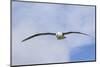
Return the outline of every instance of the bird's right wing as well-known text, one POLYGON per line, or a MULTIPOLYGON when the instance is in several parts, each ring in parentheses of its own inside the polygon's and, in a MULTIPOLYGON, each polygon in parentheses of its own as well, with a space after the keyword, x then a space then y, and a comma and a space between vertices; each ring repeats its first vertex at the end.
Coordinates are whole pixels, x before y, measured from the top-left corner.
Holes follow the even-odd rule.
POLYGON ((62 34, 65 34, 63 35, 72 34, 80 34, 88 36, 91 36, 85 33, 77 32, 66 32, 62 34))
POLYGON ((34 37, 42 35, 57 35, 54 33, 39 33, 34 35, 33 35, 27 38, 26 38, 23 40, 21 41, 23 42, 34 37))

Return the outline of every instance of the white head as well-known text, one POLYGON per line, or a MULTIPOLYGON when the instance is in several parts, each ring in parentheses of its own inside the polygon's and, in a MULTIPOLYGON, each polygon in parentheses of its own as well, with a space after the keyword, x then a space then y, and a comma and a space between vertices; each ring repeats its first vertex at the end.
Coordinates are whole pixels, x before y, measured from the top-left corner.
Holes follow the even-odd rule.
POLYGON ((64 34, 62 32, 58 32, 57 31, 56 35, 60 36, 64 34))

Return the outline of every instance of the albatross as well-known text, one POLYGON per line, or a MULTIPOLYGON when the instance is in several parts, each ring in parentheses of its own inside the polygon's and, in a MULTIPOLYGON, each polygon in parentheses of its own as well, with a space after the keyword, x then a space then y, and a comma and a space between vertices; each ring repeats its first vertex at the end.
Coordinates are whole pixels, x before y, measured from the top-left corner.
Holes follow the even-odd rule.
POLYGON ((88 36, 90 35, 84 33, 78 32, 64 32, 66 33, 60 32, 56 32, 58 33, 41 33, 35 34, 26 38, 23 40, 21 41, 23 42, 32 38, 43 35, 49 35, 56 36, 57 40, 61 40, 67 38, 63 35, 75 34, 80 34, 88 36))

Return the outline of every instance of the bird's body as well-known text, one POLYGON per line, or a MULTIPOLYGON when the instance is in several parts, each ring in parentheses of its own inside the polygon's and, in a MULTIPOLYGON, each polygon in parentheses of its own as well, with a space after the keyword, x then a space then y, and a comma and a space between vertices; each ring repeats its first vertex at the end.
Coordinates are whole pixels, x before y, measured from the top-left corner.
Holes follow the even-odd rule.
POLYGON ((64 33, 60 32, 57 32, 56 35, 57 40, 60 40, 66 38, 65 36, 64 38, 64 33))
POLYGON ((84 33, 78 32, 64 32, 66 33, 60 32, 56 32, 58 33, 39 33, 31 36, 21 41, 23 42, 29 39, 33 38, 37 36, 44 35, 51 35, 56 36, 57 40, 60 40, 66 38, 64 35, 73 34, 80 34, 89 36, 89 35, 84 33))

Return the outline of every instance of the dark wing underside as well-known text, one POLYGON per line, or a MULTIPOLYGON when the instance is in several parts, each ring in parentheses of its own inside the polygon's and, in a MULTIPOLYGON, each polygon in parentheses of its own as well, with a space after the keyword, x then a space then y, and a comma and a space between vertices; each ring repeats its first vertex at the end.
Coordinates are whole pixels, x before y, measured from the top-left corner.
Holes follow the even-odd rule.
POLYGON ((66 32, 62 34, 65 34, 63 35, 72 34, 80 34, 88 36, 90 35, 84 33, 78 32, 66 32))
POLYGON ((36 34, 29 37, 21 41, 23 42, 34 37, 42 35, 57 35, 54 33, 38 33, 40 34, 36 34))

